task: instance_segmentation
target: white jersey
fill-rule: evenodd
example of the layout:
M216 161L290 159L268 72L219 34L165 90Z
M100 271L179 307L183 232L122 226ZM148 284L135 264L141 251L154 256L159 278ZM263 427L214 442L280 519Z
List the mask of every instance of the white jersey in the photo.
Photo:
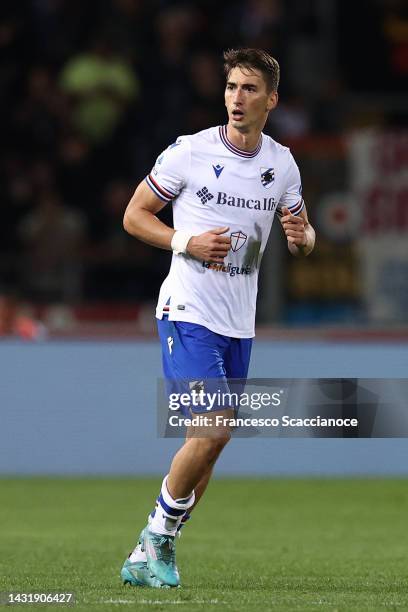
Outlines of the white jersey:
M146 178L147 183L160 199L173 202L174 228L197 235L218 227L229 226L229 231L225 235L231 237L231 248L222 265L199 261L186 254L173 255L169 273L161 288L155 317L161 319L166 312L170 320L185 321L202 325L216 333L235 338L248 338L254 335L258 276L261 259L267 243L275 213L280 214L281 206L287 206L293 214L299 214L303 207L299 170L289 150L262 133L257 149L251 152L240 150L228 140L226 126L209 128L194 135L180 137L159 156L151 173Z

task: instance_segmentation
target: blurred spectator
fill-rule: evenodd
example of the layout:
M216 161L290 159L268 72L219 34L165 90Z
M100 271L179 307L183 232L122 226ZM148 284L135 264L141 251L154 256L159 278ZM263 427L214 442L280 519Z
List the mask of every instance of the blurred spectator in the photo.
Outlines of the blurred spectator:
M350 20L350 7L344 2L337 2L338 55L342 70L347 76L347 83L352 91L393 94L397 93L406 94L408 83L408 12L406 0L361 0L353 4L352 16ZM361 34L364 30L364 44L361 44Z
M57 177L58 185L64 195L67 202L77 208L81 208L90 219L95 208L96 197L99 193L99 189L95 187L98 183L98 179L100 175L98 162L92 149L83 137L77 134L73 131L69 131L60 136L58 143L57 158Z
M152 3L148 3L143 0L108 0L105 4L102 13L101 28L104 28L106 23L109 23L110 35L115 42L115 46L132 62L136 62L140 67L143 62L145 51L152 37L153 24L156 11Z
M174 141L177 134L183 133L185 124L185 118L189 110L188 102L190 85L188 61L193 37L199 23L196 18L196 11L194 6L177 6L165 9L156 15L155 29L158 52L155 56L154 67L150 74L149 85L151 92L150 103L152 115L152 127L157 140L161 142L160 149Z
M17 294L11 291L0 290L0 338L18 337L27 340L43 340L46 336L46 329L44 325L30 316L24 313L23 309L19 301Z
M226 112L222 102L224 87L224 82L222 74L222 67L220 59L210 52L202 51L193 56L190 63L190 73L191 93L188 107L189 109L187 117L187 133L193 133L199 131L205 126L210 126L222 124L226 122Z
M13 119L13 147L28 156L35 157L39 154L45 155L56 146L59 130L62 124L70 124L70 111L68 99L56 87L53 74L47 66L34 65L28 75L24 87L24 97L20 106L16 109Z
M131 299L147 299L156 290L160 283L160 275L155 270L152 260L154 249L147 244L134 240L130 235L123 231L123 217L125 209L132 195L134 186L128 184L122 180L114 180L107 187L103 195L104 224L100 227L99 238L88 248L86 257L87 267L85 294L101 300L109 300L125 301ZM148 267L150 274L145 274Z
M19 230L22 242L25 248L25 254L22 261L22 280L25 292L32 298L43 301L71 301L81 296L82 277L81 252L84 244L86 225L85 220L82 214L62 203L59 194L53 191L46 191L40 194L37 207L23 218L20 224Z
M314 129L320 133L326 133L337 134L340 126L347 127L351 122L355 111L347 101L345 84L339 75L329 78L322 83L319 91L319 95L313 106L313 113L312 122Z
M248 0L244 5L241 23L241 30L246 46L263 48L268 49L274 49L274 54L277 54L278 40L281 29L282 21L284 12L281 0Z
M98 13L99 0L88 0L84 2L80 0L25 0L28 5L25 10L26 20L30 22L33 39L32 53L48 65L57 68L76 49L80 48L95 24L95 19Z
M311 120L303 102L298 96L293 96L287 98L277 106L273 113L271 113L268 120L268 124L271 128L271 132L274 138L285 141L287 139L300 138L308 135L311 128Z
M384 12L383 29L386 42L388 49L389 65L392 72L397 79L403 81L407 84L408 72L408 8L405 0L386 0L388 1L384 3Z
M3 163L0 187L2 200L5 204L2 211L2 222L0 225L0 243L3 256L0 260L1 262L5 254L19 251L20 246L17 231L17 227L22 216L27 213L32 205L33 199L33 188L29 171L29 166L25 163L16 155L9 153L3 157Z
M118 124L127 105L137 97L139 90L139 83L137 77L125 58L116 53L110 42L107 38L98 37L88 52L75 56L68 60L61 73L60 82L62 90L74 97L73 121L74 125L89 142L98 143L108 139L113 133Z

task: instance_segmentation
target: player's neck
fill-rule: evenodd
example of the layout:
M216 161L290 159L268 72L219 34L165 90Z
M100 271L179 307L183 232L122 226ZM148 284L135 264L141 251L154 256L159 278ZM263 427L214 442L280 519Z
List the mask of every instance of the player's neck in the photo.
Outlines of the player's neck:
M242 133L228 123L227 128L227 135L228 139L233 145L242 150L250 152L255 150L259 142L261 135L261 130L251 131L247 133Z

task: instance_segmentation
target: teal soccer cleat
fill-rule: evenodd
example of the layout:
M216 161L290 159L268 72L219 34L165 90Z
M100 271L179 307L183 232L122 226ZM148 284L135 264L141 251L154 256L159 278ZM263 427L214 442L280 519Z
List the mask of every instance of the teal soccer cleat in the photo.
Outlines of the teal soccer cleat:
M175 551L174 536L159 534L151 532L147 527L144 532L144 547L147 558L147 564L151 574L155 577L162 583L171 587L178 587L180 580L179 573L176 565L175 556Z
M148 566L147 561L141 561L131 562L129 558L125 560L125 561L120 574L124 585L129 584L132 586L137 586L142 587L147 586L157 588L170 588L168 585L164 584L154 576L152 576ZM144 552L144 529L140 535L138 544L142 552Z
M132 563L127 558L121 570L121 577L125 585L129 584L132 586L162 588L170 588L169 586L161 583L156 577L152 576L146 562L136 562Z

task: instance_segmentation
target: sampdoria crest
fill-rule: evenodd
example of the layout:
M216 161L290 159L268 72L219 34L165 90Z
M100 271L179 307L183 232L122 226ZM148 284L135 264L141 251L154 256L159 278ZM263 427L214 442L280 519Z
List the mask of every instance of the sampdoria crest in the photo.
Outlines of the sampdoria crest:
M274 181L275 177L274 168L270 168L262 167L260 168L261 176L261 180L262 184L265 188L269 188L272 184Z

